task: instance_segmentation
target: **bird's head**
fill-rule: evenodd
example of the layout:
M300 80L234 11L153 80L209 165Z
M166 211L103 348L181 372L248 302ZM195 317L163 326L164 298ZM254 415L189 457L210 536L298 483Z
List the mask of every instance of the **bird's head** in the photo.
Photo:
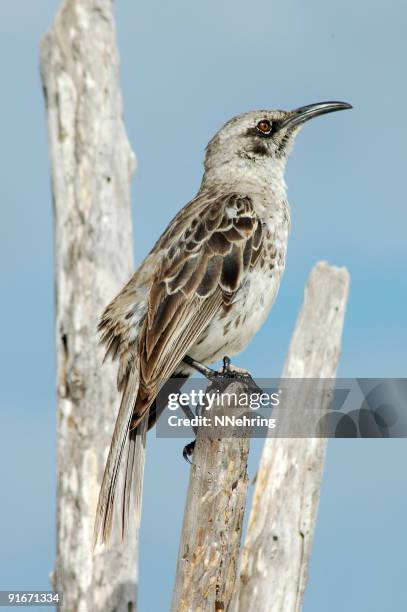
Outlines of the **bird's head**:
M301 107L291 111L275 110L262 110L244 113L237 116L228 121L216 134L209 143L206 149L205 164L205 172L228 173L227 165L242 171L246 168L272 168L277 166L283 168L296 136L301 128L308 120L326 113L352 108L350 104L342 102L323 102Z

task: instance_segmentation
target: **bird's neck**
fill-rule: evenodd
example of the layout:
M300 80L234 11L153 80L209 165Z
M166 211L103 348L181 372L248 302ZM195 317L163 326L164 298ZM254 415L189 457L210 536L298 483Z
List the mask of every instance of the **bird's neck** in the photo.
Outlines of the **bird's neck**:
M206 168L202 181L201 190L221 190L223 193L228 190L254 196L257 201L263 201L267 207L274 202L279 203L287 200L287 190L284 178L285 158L277 159L256 160L245 158L240 158L231 162L215 165Z

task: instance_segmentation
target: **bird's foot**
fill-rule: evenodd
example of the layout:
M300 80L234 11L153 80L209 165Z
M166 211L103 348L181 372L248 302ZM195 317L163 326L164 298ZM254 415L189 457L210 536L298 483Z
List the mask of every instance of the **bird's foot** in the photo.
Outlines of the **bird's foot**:
M231 360L228 356L223 356L223 365L219 372L219 373L225 377L232 378L242 378L246 377L248 378L252 378L250 373L248 370L232 365Z
M199 362L187 355L184 357L183 361L201 374L210 381L212 381L221 377L228 378L235 378L240 379L247 378L251 378L251 375L249 371L231 364L231 360L228 356L224 356L223 361L223 367L219 370L214 370Z
M184 447L183 452L183 456L186 461L191 464L192 464L192 462L189 457L192 457L194 450L196 442L196 440L193 440L193 441L189 443Z
M248 383L251 389L257 391L262 391L254 381L249 371L232 365L229 357L225 356L223 359L223 367L218 371L214 370L199 362L187 355L184 357L183 361L192 368L200 373L211 382L217 382L221 380L225 381L232 379Z
M245 382L248 386L251 391L262 392L262 390L256 383L253 379L251 374L248 370L232 365L229 357L224 355L223 361L223 365L218 374L218 375L224 379L230 379L238 381Z

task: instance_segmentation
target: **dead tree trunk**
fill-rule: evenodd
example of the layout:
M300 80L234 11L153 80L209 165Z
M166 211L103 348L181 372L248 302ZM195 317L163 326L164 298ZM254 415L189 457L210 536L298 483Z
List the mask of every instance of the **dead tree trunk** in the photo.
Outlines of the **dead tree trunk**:
M258 474L246 540L242 555L238 611L244 612L299 612L302 606L319 497L326 445L326 438L289 439L285 438L268 438L265 444ZM304 303L298 318L284 368L283 378L318 378L331 379L335 377L339 354L342 330L348 292L349 278L346 269L335 268L320 262L312 271L305 292ZM303 406L310 398L300 395L292 398L294 406ZM313 394L316 386L310 385L308 391Z
M198 432L191 471L181 538L172 606L172 612L195 612L228 610L234 591L238 568L239 551L248 480L246 468L249 449L249 438L244 435L244 431L233 432L234 437L225 437L224 432L218 433L214 427L209 430L201 428ZM223 389L223 393L238 396L247 392L247 386L233 381ZM238 409L235 404L227 408L227 414L237 413ZM206 392L211 393L212 386Z
M57 555L53 579L53 588L63 591L65 612L129 611L135 608L136 578L137 521L124 548L116 532L109 550L92 554L92 535L94 516L101 477L117 411L118 399L113 368L106 365L102 371L102 355L96 332L97 322L102 310L131 274L133 266L130 203L130 180L135 167L135 158L128 141L122 119L122 102L119 87L119 65L111 0L65 0L48 35L43 38L41 50L41 67L48 121L55 227L57 380Z

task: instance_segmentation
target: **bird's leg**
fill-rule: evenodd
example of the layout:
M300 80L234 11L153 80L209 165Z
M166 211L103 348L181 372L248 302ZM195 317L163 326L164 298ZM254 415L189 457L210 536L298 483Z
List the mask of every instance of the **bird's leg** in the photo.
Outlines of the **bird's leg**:
M199 362L187 355L183 358L183 362L185 363L195 370L200 373L206 378L212 382L213 378L219 375L219 373L212 369Z
M211 382L222 379L235 379L251 383L251 386L259 389L253 380L249 371L245 369L234 366L231 364L231 360L228 356L224 356L222 369L219 371L214 370L199 362L187 355L183 358L183 362L200 373Z
M183 456L186 461L191 464L190 456L192 456L195 447L196 439L186 445L183 450ZM191 419L196 416L188 404L187 406L182 405L181 407L183 411L187 418ZM197 434L197 427L192 425L192 429L196 437Z
M223 368L222 370L224 374L226 374L230 372L231 366L231 361L230 357L226 356L224 356L223 359Z

